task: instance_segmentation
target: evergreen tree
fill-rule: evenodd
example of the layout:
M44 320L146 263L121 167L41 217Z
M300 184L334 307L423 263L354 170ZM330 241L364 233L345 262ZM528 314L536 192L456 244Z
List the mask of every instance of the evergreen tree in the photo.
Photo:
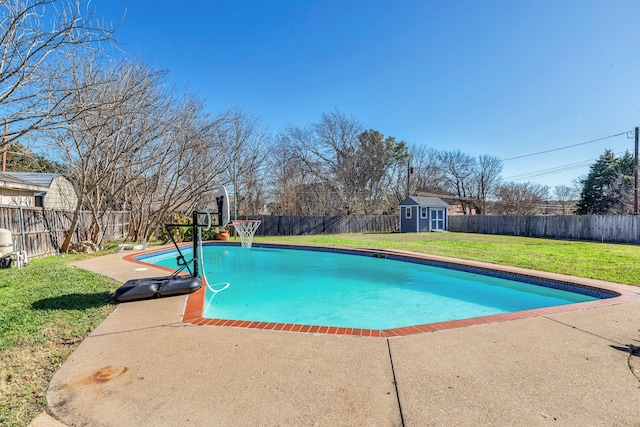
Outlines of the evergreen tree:
M631 214L632 206L634 163L633 157L628 151L621 157L616 157L611 150L606 150L590 168L588 176L580 181L582 188L576 211L577 214Z
M6 172L29 172L52 173L62 173L64 170L64 166L54 161L49 160L42 156L33 152L31 149L17 142L8 143L8 147L6 157Z

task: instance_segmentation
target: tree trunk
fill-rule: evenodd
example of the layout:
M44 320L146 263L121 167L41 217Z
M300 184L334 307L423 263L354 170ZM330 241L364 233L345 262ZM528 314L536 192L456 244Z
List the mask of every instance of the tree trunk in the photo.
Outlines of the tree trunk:
M68 252L68 251L73 235L76 231L79 221L81 208L83 204L83 198L79 196L78 201L72 220L71 224L69 228L66 233L65 238L63 242L60 250L64 253Z

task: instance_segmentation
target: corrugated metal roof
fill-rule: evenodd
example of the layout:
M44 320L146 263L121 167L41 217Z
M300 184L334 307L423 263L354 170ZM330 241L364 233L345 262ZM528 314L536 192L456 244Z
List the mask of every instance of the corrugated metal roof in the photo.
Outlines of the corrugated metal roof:
M409 196L400 204L401 206L414 205L430 207L449 207L449 205L441 199L437 197L425 196Z
M27 181L33 184L40 186L49 188L53 180L62 175L55 173L43 173L21 172L6 172L6 174L22 180Z
M0 173L0 186L7 188L16 189L26 189L34 191L42 191L46 190L45 186L39 185L31 181L14 176L10 173Z

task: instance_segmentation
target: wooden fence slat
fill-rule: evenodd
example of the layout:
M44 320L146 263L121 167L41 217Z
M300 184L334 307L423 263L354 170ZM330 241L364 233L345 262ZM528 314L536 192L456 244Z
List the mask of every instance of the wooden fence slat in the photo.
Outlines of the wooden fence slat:
M508 215L457 215L448 217L450 231L471 233L543 237L572 240L597 241L615 243L640 243L640 216L622 215L558 215L554 216Z
M30 258L37 258L56 254L58 245L63 241L65 234L71 223L73 212L47 210L35 207L22 207L25 247L22 247L22 236L20 220L20 208L9 206L0 206L0 228L7 229L11 232L19 250L25 250ZM105 240L112 240L125 238L129 230L129 212L110 212L105 215L102 226ZM78 228L72 242L73 244L86 239L91 221L91 216L89 212L82 212ZM116 222L115 218L119 218Z
M328 217L318 216L287 216L265 215L251 215L249 216L239 216L238 219L258 219L262 221L260 226L255 233L256 236L297 235L311 235L324 234L353 233L360 232L364 233L371 232L394 232L399 230L399 218L395 215L365 216L332 216Z

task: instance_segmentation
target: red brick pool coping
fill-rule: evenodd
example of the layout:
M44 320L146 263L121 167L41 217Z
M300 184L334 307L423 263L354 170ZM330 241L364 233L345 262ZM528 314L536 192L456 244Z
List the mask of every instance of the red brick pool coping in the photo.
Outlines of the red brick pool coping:
M374 254L393 255L474 267L487 268L503 272L513 273L553 280L559 280L583 287L598 289L618 294L618 296L586 302L507 313L463 319L380 330L309 325L207 318L202 317L204 308L205 290L204 286L194 293L189 294L182 321L189 324L259 329L279 331L372 337L397 337L492 323L550 315L600 307L605 307L640 300L640 294L622 289L614 284L595 280L553 274L457 259L406 252L370 249L325 247L330 250L344 250ZM152 265L136 259L142 253L134 253L122 258L127 261L144 265ZM282 244L272 244L273 246L323 248L318 246ZM164 247L148 250L143 255L171 250L171 248ZM172 271L174 270L152 264L153 267ZM271 245L265 242L260 245ZM218 244L231 244L229 243L214 243Z

